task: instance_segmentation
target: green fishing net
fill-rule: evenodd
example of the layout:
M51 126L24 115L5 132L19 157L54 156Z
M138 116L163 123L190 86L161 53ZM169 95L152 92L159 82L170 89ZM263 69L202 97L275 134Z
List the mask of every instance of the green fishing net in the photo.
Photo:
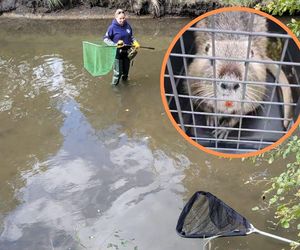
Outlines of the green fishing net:
M107 74L112 69L114 62L116 54L116 50L117 50L116 46L109 46L104 43L105 42L99 43L94 43L83 41L83 56L84 68L93 76L99 76Z

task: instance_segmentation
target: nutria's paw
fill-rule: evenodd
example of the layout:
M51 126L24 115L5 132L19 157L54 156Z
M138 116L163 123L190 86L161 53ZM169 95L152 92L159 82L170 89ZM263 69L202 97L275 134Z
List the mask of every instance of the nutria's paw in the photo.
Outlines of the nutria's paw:
M214 136L215 137L219 139L223 139L225 140L227 139L230 132L230 130L224 129L216 129L212 131L212 133Z
M215 128L212 132L213 136L219 139L225 139L227 138L230 131L225 128L220 128L220 129L217 127L228 127L228 122L220 117L211 116L207 115L206 118L206 124L207 126ZM220 122L221 120L221 124Z
M211 127L215 127L218 126L216 117L214 116L207 115L206 118L206 125Z
M213 130L212 134L213 132L214 137L217 137L219 139L227 139L229 134L231 131L232 130L228 128L232 128L238 124L239 120L239 118L229 118L225 119L227 118L222 119L222 117L219 121L221 120L221 123L217 126L220 128Z

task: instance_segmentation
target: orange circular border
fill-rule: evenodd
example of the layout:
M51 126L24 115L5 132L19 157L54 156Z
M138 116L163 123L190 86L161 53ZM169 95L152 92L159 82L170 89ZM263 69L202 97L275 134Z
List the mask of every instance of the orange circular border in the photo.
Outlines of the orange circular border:
M237 11L241 11L254 13L267 18L271 20L277 24L289 34L297 45L300 51L300 42L290 29L280 21L274 17L268 14L261 11L245 7L226 7L222 8L208 12L196 18L183 27L174 38L171 43L164 57L161 69L160 80L160 86L161 96L164 108L172 124L179 133L189 142L196 147L205 152L216 156L228 158L244 158L258 155L263 153L276 147L281 143L291 136L300 123L300 115L294 124L288 132L278 140L271 145L264 148L260 150L253 152L241 154L233 154L221 153L207 148L199 144L186 135L182 129L178 126L171 113L168 106L167 101L165 97L164 78L165 70L168 58L172 50L176 43L187 29L197 22L211 15L216 14L222 12Z

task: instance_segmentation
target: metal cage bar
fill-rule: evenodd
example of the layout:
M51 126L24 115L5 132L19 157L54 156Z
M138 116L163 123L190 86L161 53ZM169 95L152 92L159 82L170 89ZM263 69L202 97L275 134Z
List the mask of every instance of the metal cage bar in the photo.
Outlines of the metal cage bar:
M243 118L247 118L260 119L264 120L267 119L271 120L284 121L284 120L288 121L292 121L294 119L290 118L291 119L286 118L272 117L263 116L259 116L243 115ZM205 115L207 114L213 116L220 116L231 117L235 117L239 118L240 116L241 115L231 114L218 113L206 112L194 112L194 114ZM184 111L180 110L179 114L192 114L191 111ZM170 108L170 111L171 113L178 112L177 110L171 110Z
M183 58L184 70L186 76L188 73L188 69L187 62L186 58ZM184 42L182 37L180 37L180 44L181 50L185 55L185 49ZM191 93L190 85L187 79L187 87L189 96L193 95ZM194 112L194 108L193 106L192 99L189 99L190 107L191 107L191 111ZM193 124L195 124L195 117L193 113L192 116ZM194 133L196 136L197 138L197 131L194 127Z
M285 38L285 40L283 48L281 55L281 57L280 61L283 61L285 57L288 46L289 40L291 38ZM279 76L282 69L282 65L278 65L277 71L276 74L274 83L277 84L279 80ZM272 91L271 98L272 101L273 99L275 94L276 88L275 86ZM271 109L271 105L268 106L267 116L269 116ZM266 128L268 123L268 120L266 120L264 124L264 128ZM264 136L262 134L261 141L263 141ZM261 148L262 147L258 148L261 149Z
M283 34L266 32L262 32L242 31L226 30L222 30L205 28L204 28L191 27L187 29L187 31L206 32L210 32L226 34L232 34L250 36L262 36L267 37L284 38L291 38L291 36L287 34ZM252 12L251 14L253 15Z
M287 106L297 106L297 104L295 103L285 103L279 102L273 101L275 102L269 101L258 101L242 100L226 99L222 98L210 97L201 97L201 98L197 96L193 96L178 94L178 97L182 98L193 99L211 100L224 101L231 101L245 103L255 103L272 105ZM165 94L165 96L172 97L176 96L173 94Z
M274 133L283 134L283 135L287 133L286 131L269 130L255 129L249 129L241 128L242 131L248 132L265 133ZM214 129L214 127L212 126L206 126L196 125L184 124L185 127L189 127L204 128ZM237 131L240 129L238 128L232 128L222 127L218 127L222 129L227 128L229 130L233 131ZM176 124L179 126L180 126L180 124Z
M178 57L195 58L204 59L219 60L230 61L243 62L267 64L288 65L286 66L295 66L299 67L300 65L300 63L294 62L273 61L271 60L260 60L246 59L232 58L222 57L204 56L200 55L184 54L186 55L175 53L170 53L170 57Z
M241 105L241 113L240 111L241 116L239 119L239 125L238 138L237 149L239 149L241 137L241 129L243 120L242 115L244 112L244 102L242 102ZM246 60L249 59L250 55L251 45L252 40L252 36L250 35L248 37L248 42L247 51ZM248 78L249 62L245 62L245 68L244 77L243 81L247 81ZM251 15L250 28L250 33L253 31L254 17L255 17L252 12ZM242 85L243 89L243 95L242 99L245 100L246 90L246 85L244 84Z
M212 56L215 57L215 34L213 31L211 35L212 39ZM216 60L214 59L212 59L213 69L213 77L216 78ZM216 90L217 88L217 82L215 81L213 81L214 91L214 97L216 98L217 96ZM212 16L212 29L215 30L215 16ZM214 116L215 125L216 123L217 125L219 121L218 116ZM216 99L215 101L215 109L218 109L218 103ZM218 126L216 129L215 138L217 139ZM216 140L215 143L215 147L218 148L218 140Z
M180 79L199 80L209 81L224 82L230 82L244 84L264 85L267 86L274 86L274 83L268 82L247 81L230 80L214 78L209 78L194 76L189 76L173 75L172 77ZM299 84L289 84L289 85L277 83L276 86L285 87L294 87L298 88L299 86ZM170 75L168 74L164 74L164 77L170 77ZM297 75L296 74L295 77L297 76L297 79L299 79Z
M181 126L181 128L185 133L185 128L183 124L184 124L182 115L181 108L178 96L178 94L174 78L172 77L171 76L170 80L172 88L173 93L175 94L174 96L176 105L178 112L178 114ZM167 63L168 73L169 71L172 76L173 72L170 60L168 59Z

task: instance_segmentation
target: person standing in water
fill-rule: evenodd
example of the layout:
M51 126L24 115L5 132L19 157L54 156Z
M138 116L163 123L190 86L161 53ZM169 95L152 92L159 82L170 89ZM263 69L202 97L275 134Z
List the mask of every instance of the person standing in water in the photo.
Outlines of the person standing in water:
M132 45L137 50L140 46L136 39L133 37L133 33L132 29L130 25L126 20L125 12L121 9L117 9L115 13L115 18L112 22L107 31L104 37L104 42L108 45L117 45L117 51L114 66L113 74L112 85L117 85L121 77L125 82L128 78L129 71L130 65L130 60L128 57L128 51Z

